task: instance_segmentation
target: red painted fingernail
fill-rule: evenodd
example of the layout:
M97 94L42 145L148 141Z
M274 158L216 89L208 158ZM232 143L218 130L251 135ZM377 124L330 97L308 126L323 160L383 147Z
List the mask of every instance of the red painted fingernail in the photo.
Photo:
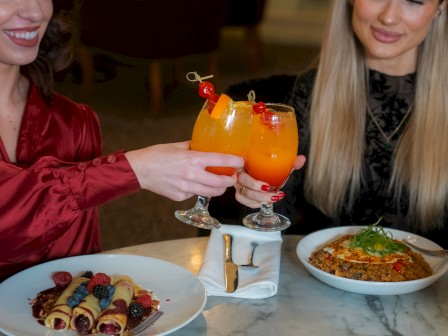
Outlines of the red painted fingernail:
M271 199L273 202L276 202L280 200L280 197L278 196L272 196Z
M261 188L262 191L269 191L270 190L270 186L268 185L262 185Z
M278 196L279 196L280 199L283 199L285 197L285 193L281 191Z

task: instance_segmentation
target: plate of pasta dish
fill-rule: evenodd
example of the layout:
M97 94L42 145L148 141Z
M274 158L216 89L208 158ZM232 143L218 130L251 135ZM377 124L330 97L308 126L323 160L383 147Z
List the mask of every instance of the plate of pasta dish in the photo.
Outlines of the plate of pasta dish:
M406 246L401 240L406 239L421 247L429 249L442 249L439 245L421 236L394 229L384 228L376 224L368 226L344 226L320 230L310 234L301 239L297 245L296 252L301 262L312 275L321 281L336 288L355 293L373 295L393 295L409 293L420 290L432 284L448 270L448 258L436 258L423 255Z

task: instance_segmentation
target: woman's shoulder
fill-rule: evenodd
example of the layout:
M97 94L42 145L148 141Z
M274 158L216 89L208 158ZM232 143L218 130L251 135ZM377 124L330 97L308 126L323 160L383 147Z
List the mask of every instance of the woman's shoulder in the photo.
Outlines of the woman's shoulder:
M53 91L48 99L45 98L39 89L36 85L31 84L28 99L28 105L35 106L41 110L49 110L53 114L70 115L74 115L78 114L82 115L91 114L96 114L88 105L81 103L76 102L70 98L58 92Z
M32 85L28 100L27 108L37 108L42 118L48 118L56 120L60 123L75 126L90 125L99 123L99 119L95 111L91 107L86 104L76 102L70 98L58 92L52 92L50 99L46 101L38 88L34 85Z
M299 73L296 79L294 86L294 91L306 93L308 95L309 95L314 85L315 79L316 79L317 69L315 68L311 68Z
M76 102L70 98L58 92L53 92L52 94L50 106L49 106L53 113L59 113L73 116L86 117L90 115L97 115L90 106L86 104Z
M304 71L297 75L293 86L289 93L287 101L290 105L294 106L297 111L307 110L309 105L317 71L317 70L313 68Z

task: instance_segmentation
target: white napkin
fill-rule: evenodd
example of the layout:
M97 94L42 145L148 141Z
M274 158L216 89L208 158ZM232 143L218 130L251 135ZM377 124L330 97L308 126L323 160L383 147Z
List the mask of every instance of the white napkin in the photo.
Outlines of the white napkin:
M280 232L261 232L252 230L243 226L231 225L223 225L218 229L212 230L204 258L202 266L199 272L198 276L205 286L209 296L228 296L241 298L258 299L270 297L276 294L278 286L280 262L282 238ZM260 268L252 269L248 269L238 268L238 274L239 282L236 291L228 294L225 290L224 261L225 256L223 234L229 234L233 237L232 252L232 261L238 265L247 264L249 261L252 248L251 243L256 241L259 245L256 247L253 262Z

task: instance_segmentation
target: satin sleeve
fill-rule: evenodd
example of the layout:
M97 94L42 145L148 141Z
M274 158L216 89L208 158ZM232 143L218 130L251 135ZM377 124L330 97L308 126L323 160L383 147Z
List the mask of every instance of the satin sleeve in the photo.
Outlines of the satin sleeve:
M0 161L0 188L2 195L2 202L0 202L0 244L2 248L0 264L4 261L11 262L18 262L28 255L38 253L39 249L46 248L61 237L74 223L81 222L87 209L103 204L116 198L134 192L140 188L136 177L123 152L118 152L114 154L79 163L67 163L52 157L43 157L30 167L25 169Z

